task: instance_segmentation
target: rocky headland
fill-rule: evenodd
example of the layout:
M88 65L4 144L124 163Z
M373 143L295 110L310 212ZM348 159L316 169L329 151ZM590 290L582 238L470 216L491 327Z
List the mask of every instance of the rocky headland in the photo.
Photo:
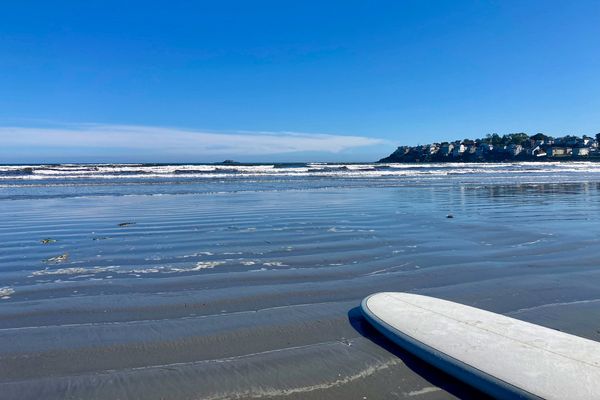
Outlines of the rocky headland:
M378 161L383 163L424 162L490 162L513 161L547 161L570 160L600 160L599 144L600 140L600 134L596 134L594 137L585 135L581 137L570 135L556 138L540 133L530 136L525 133L514 133L506 135L491 134L481 139L467 139L413 146L399 146L393 153Z

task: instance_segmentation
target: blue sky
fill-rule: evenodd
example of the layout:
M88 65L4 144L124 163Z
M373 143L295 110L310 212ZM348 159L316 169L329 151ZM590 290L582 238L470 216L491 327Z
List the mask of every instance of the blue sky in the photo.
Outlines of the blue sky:
M4 3L0 15L0 162L153 161L203 162L231 158L243 161L372 160L385 156L399 145L521 131L554 134L594 134L600 131L600 1L505 0L501 1L167 1L19 1Z

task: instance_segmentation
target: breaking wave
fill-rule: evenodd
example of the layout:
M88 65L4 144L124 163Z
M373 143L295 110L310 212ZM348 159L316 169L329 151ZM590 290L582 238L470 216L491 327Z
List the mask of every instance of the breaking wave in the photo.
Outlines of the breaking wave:
M520 163L488 163L400 164L339 164L315 163L226 165L222 164L191 164L187 165L171 164L85 164L0 166L0 181L27 180L50 180L63 179L67 180L137 178L147 179L156 178L200 178L204 177L223 178L235 176L244 177L278 176L299 177L321 176L332 177L338 176L343 177L412 176L487 174L542 173L551 173L555 172L572 173L577 172L600 173L600 164L589 162L547 163L531 162Z

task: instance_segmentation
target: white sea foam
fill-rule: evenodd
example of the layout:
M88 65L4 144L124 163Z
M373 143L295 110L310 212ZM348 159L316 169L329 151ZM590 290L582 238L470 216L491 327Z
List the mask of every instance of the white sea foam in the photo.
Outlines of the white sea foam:
M198 262L195 267L194 267L188 270L193 271L195 271L205 269L211 269L224 264L226 263L223 261L209 261L207 262Z
M15 291L13 288L9 287L0 287L0 299L9 299L11 295L15 293Z
M93 267L89 268L81 267L68 267L70 268L48 269L48 268L41 270L32 272L30 276L34 277L35 276L62 275L68 275L95 274L104 272L112 270L117 267Z
M33 272L29 277L50 276L62 275L63 276L70 276L73 278L88 278L95 279L97 274L108 272L113 272L122 275L126 275L141 276L147 274L166 273L166 274L197 271L205 269L211 269L221 265L225 264L225 261L206 261L204 262L198 262L194 265L187 267L161 266L142 267L130 268L124 268L116 266L102 267L74 267L55 269L45 269ZM114 277L111 274L110 278Z
M273 267L282 267L287 266L289 265L282 263L284 262L278 261L273 261L271 262L264 262L263 264L264 266Z
M177 256L175 257L180 259L193 258L203 256L210 256L214 255L214 253L206 251L204 252L197 252L192 254Z
M164 270L166 268L164 267L153 267L149 268L138 268L130 270L120 271L118 272L120 273L124 273L143 274L158 273Z
M189 272L198 271L206 269L212 269L218 266L225 264L225 261L208 261L204 262L197 262L195 266L187 267L172 267L168 269L168 272Z
M244 177L277 176L300 177L306 176L329 177L341 176L346 177L416 177L483 174L510 175L528 173L542 174L587 172L592 173L600 173L600 165L592 162L522 162L520 163L441 163L407 164L390 163L382 164L334 164L312 163L301 166L278 167L271 165L144 165L137 164L95 165L61 165L52 167L40 165L18 166L0 166L0 180L9 180L96 179L100 180L113 179L187 178L225 178L235 176ZM17 173L23 171L22 175Z
M413 391L406 393L407 395L411 397L414 396L419 396L421 395L439 391L443 390L437 387L430 386L422 389Z
M356 231L353 229L348 229L344 227L339 228L337 227L332 227L327 230L328 232L341 233L350 233Z
M589 299L585 300L579 300L567 302L562 302L550 303L529 307L525 308L521 308L507 313L509 315L513 315L532 311L541 309L559 307L566 306L579 305L591 303L595 303L600 302L600 299Z

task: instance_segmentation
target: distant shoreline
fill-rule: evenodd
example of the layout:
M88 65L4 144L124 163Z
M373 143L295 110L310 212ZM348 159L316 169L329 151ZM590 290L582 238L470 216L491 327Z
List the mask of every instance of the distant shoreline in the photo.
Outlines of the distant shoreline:
M316 167L319 165L325 166L338 165L348 166L357 165L366 165L391 163L414 164L436 164L447 163L466 164L470 163L485 164L501 163L514 164L525 162L545 163L558 162L600 162L600 154L592 156L582 157L576 158L571 156L563 157L553 157L498 159L499 160L450 158L431 160L408 160L404 159L399 161L393 160L389 156L376 161L334 162L307 162L303 163L293 162L241 162L234 164L226 164L209 162L169 163L139 163L127 162L105 163L101 162L95 163L28 163L24 164L4 163L0 163L0 167L20 168L35 167L43 167L47 168L71 166L75 167L79 166L86 167L98 167L103 166L107 167L116 166L144 167L181 166L213 166L218 167L223 166L234 167L272 166L279 168L305 167L307 166Z
M528 162L585 161L600 161L599 145L600 141L600 133L593 137L585 135L580 137L570 135L558 138L554 138L540 133L530 137L525 133L517 133L500 136L496 134L489 135L485 138L472 140L468 139L415 146L400 146L391 154L387 157L380 159L378 163L419 163L428 162L432 163L461 162L480 162L484 163L501 162Z
M445 163L468 164L495 164L499 163L514 164L525 162L530 162L544 164L542 163L571 162L600 162L600 154L596 156L579 157L575 158L570 156L566 157L557 157L553 158L547 157L540 158L520 159L489 160L483 159L466 160L462 159L429 160L425 161L418 160L410 161L405 160L399 161L389 161L389 156L381 159L375 162L377 164L395 163L410 164L441 164Z

